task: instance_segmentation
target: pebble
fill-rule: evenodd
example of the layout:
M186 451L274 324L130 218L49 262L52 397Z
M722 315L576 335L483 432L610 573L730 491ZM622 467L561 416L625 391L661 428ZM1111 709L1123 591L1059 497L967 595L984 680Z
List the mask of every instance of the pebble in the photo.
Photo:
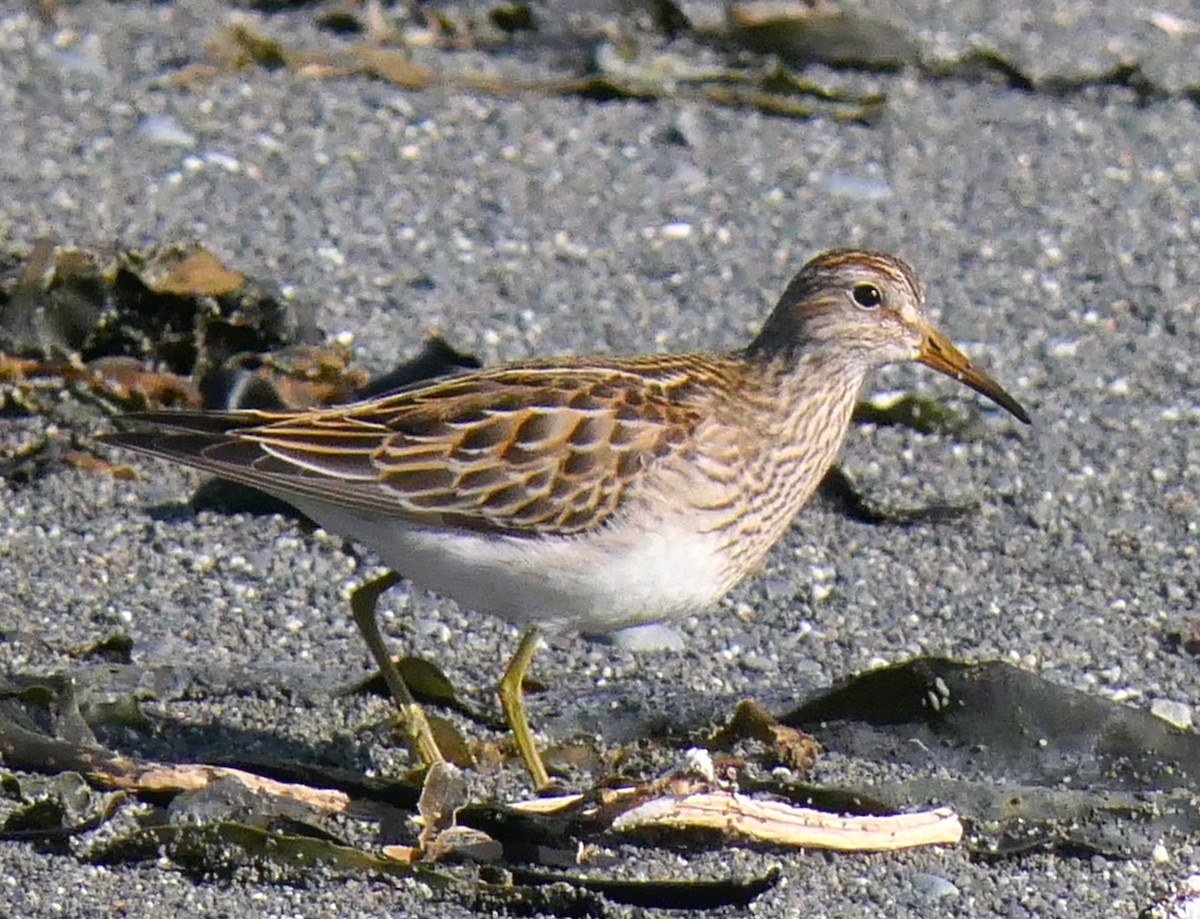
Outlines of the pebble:
M1151 703L1150 710L1152 714L1171 725L1181 730L1189 730L1193 724L1193 716L1190 706L1183 703L1167 699L1156 699Z
M938 900L957 898L960 894L959 888L948 880L932 873L918 872L912 875L911 882L914 889L929 899Z

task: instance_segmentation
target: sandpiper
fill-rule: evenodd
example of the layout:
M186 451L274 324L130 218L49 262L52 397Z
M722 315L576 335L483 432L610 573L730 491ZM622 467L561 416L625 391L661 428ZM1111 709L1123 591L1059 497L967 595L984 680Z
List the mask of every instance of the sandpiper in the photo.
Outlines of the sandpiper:
M104 442L186 464L260 489L291 504L322 527L367 546L400 576L478 611L496 615L527 627L498 688L502 706L535 786L550 783L525 716L521 688L541 626L599 632L682 617L714 603L758 564L813 493L840 450L865 375L889 362L917 360L983 393L1025 424L1031 420L1020 405L929 324L922 285L907 263L877 252L841 249L818 254L798 271L753 342L737 352L530 360L450 376L356 403L303 411L153 412L127 416L137 428L101 438ZM377 627L373 604L391 577L372 585L353 605L356 622L405 717L418 754L427 763L442 758L428 725L397 671Z

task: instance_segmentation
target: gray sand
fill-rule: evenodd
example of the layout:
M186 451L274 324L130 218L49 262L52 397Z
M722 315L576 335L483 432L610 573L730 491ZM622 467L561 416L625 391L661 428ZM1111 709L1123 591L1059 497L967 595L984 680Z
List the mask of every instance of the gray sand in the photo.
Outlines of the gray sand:
M1139 106L1133 92L1116 87L1055 95L909 73L868 78L890 95L879 125L798 122L710 107L408 92L368 79L318 80L255 68L173 90L155 79L191 59L231 8L200 1L157 5L84 3L64 10L79 39L68 51L23 5L0 18L0 237L22 248L44 235L86 246L198 237L237 268L279 281L315 303L323 330L353 332L360 365L381 372L415 351L431 328L488 362L537 354L734 347L746 340L804 258L831 245L865 245L906 255L924 276L938 325L1009 388L1036 419L1028 430L925 368L894 368L873 377L869 388L960 398L986 415L969 443L892 428L856 428L843 464L872 499L897 506L979 499L982 512L966 521L899 529L854 523L819 503L808 509L754 577L717 608L680 624L687 650L634 654L567 636L539 655L533 669L552 689L533 700L534 718L549 727L574 698L602 691L649 705L671 691L785 700L877 663L926 653L1011 660L1062 683L1143 707L1160 698L1200 707L1198 662L1162 641L1167 622L1197 614L1197 528L1200 523L1200 122L1195 103L1170 98ZM135 660L147 666L195 664L334 688L367 672L367 656L342 605L341 589L356 572L335 538L307 535L286 518L176 514L154 519L155 506L187 501L200 478L156 464L136 483L61 468L23 488L0 485L0 664L25 674L67 665L66 654L119 629L135 638ZM754 904L758 916L1131 916L1198 866L1195 844L1170 838L1155 861L1043 854L984 865L958 849L855 856L729 850L682 864L678 854L628 849L628 873L703 876L782 864L786 881ZM7 842L0 846L0 915L350 916L428 912L421 889L399 882L316 877L303 889L249 877L198 884L166 864L103 869ZM1169 36L1148 19L1164 6L1115 3L1093 15L1027 0L991 17L964 4L885 3L931 45L979 33L1040 72L1140 55L1167 88L1197 83L1196 33ZM400 754L354 730L386 712L386 702L236 690L167 707L169 717L307 751L340 744L347 765L388 772ZM384 598L384 628L399 644L440 664L459 686L485 699L516 639L511 627L401 587ZM271 33L307 45L333 42L302 13L268 20ZM148 141L143 118L165 115L186 132L178 144ZM490 780L503 795L523 790L516 768ZM927 874L951 882L954 893L933 905ZM836 758L818 767L817 780L842 778Z

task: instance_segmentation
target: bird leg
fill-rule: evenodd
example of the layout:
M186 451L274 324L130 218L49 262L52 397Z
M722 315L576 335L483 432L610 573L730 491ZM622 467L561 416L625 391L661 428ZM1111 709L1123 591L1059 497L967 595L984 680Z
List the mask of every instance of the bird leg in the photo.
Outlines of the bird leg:
M530 626L522 635L515 653L498 685L498 694L505 717L512 731L517 749L531 777L536 790L540 791L552 784L534 740L524 708L523 697L523 681L535 651L539 632L537 626Z
M380 595L402 579L396 572L388 572L356 589L351 595L350 604L354 620L375 661L376 665L398 708L401 723L408 741L425 766L445 761L422 709L415 700L388 652L378 627L376 608Z

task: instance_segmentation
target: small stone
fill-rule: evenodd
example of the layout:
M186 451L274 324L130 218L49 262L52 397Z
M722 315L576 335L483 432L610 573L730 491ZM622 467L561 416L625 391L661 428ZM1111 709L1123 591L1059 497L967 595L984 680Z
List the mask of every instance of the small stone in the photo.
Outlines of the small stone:
M689 238L692 232L692 226L689 222L678 221L663 225L660 230L660 235L663 239L670 240L681 240Z
M612 633L609 638L613 646L632 652L649 652L665 650L679 651L685 647L685 641L681 632L669 625L658 622L646 625L628 627Z
M138 125L138 133L149 143L160 146L169 146L190 147L196 143L196 136L188 131L173 117L169 115L147 115L141 119Z
M1152 714L1180 730L1188 730L1192 727L1193 721L1192 711L1189 706L1183 703L1166 699L1156 699L1151 704L1150 709Z
M825 179L824 186L831 196L869 202L884 201L893 197L894 192L888 183L880 177L853 173L833 173Z
M951 882L937 875L923 872L917 872L912 875L911 880L914 889L929 899L940 900L955 898L960 895L960 890Z

